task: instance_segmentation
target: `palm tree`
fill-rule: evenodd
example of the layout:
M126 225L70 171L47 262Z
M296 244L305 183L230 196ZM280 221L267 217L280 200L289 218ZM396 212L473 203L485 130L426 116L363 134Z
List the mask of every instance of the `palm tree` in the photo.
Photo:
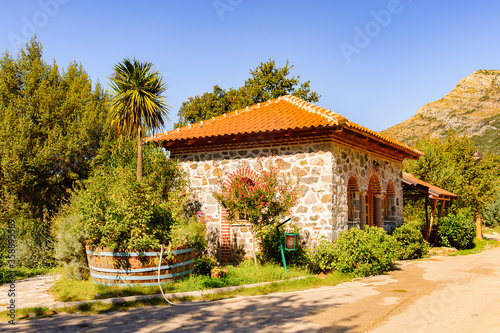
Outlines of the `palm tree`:
M134 58L133 61L126 59L114 66L110 85L113 91L113 97L111 101L112 122L120 132L130 135L136 134L138 141L137 172L137 180L141 181L143 172L142 151L142 142L143 134L148 131L153 132L164 125L164 118L168 120L168 112L169 106L163 99L162 93L166 91L166 86L162 81L162 76L152 68L152 63L146 62L140 62Z

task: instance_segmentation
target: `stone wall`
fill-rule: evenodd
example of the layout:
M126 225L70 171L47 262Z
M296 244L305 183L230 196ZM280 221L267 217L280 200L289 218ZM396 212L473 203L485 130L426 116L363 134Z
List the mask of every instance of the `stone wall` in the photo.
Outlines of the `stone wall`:
M385 191L388 181L393 181L396 193L393 220L386 222L389 224L402 222L402 199L401 176L402 167L400 163L388 161L368 154L335 144L327 139L323 141L263 148L241 149L201 153L178 154L172 153L171 158L180 159L198 199L203 206L205 214L211 217L209 228L216 230L221 222L221 208L211 193L220 190L219 182L227 178L230 174L247 167L257 172L263 167L267 168L275 156L282 160L278 167L284 172L288 172L299 177L301 199L292 214L294 223L301 231L301 237L307 239L313 244L321 237L335 239L339 233L349 227L348 221L347 186L349 177L356 176L359 184L359 193L366 191L369 178L374 172L378 177L382 191ZM247 225L231 225L231 258L242 258L251 247L250 233ZM379 166L378 172L374 167L377 162ZM259 163L258 158L263 162Z

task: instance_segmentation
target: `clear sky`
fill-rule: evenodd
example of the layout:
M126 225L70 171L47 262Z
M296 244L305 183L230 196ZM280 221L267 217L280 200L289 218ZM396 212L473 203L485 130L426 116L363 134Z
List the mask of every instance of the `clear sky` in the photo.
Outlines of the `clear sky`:
M293 66L292 75L300 75L300 82L310 80L312 89L322 95L317 105L330 109L372 130L381 131L414 115L416 110L425 104L439 99L454 88L458 81L479 69L500 69L500 1L430 0L333 1L311 0L185 0L144 1L116 0L99 1L65 0L0 0L0 49L16 56L19 45L23 45L35 31L43 46L45 60L65 67L72 61L80 62L94 80L107 87L113 65L127 57L153 62L169 87L165 99L171 105L170 118L175 122L180 104L189 97L209 91L217 84L223 88L240 87L249 76L249 71L272 58L280 68L289 60ZM170 124L165 129L172 129L174 125Z

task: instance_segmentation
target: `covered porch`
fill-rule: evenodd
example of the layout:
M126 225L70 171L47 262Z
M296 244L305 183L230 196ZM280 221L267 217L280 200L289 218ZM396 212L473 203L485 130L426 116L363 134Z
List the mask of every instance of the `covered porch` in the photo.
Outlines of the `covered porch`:
M425 239L430 243L437 245L439 224L435 221L436 209L438 209L437 219L439 219L443 215L445 204L458 196L448 191L423 181L416 178L412 175L408 173L403 173L403 188L405 193L402 198L425 198L425 205L426 221L427 225L425 229ZM428 211L428 207L430 201L431 210L429 215Z

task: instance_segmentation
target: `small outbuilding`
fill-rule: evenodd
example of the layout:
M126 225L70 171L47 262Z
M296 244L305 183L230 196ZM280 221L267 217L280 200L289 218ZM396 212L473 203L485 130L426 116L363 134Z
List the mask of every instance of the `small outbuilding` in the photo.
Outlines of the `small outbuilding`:
M403 179L402 164L405 159L418 159L423 153L404 144L354 123L339 114L304 101L291 95L287 95L237 111L150 137L146 141L155 142L169 151L171 158L180 160L183 168L187 173L197 197L211 221L209 227L214 238L211 248L216 250L221 261L237 260L251 253L251 246L249 225L243 220L236 224L230 224L226 221L224 208L219 206L212 193L219 190L219 180L229 179L232 174L243 174L252 179L261 169L260 159L265 163L274 156L281 158L280 169L299 177L301 198L292 215L294 224L299 227L301 238L313 243L322 237L334 240L342 230L367 225L375 225L390 231L403 222Z

